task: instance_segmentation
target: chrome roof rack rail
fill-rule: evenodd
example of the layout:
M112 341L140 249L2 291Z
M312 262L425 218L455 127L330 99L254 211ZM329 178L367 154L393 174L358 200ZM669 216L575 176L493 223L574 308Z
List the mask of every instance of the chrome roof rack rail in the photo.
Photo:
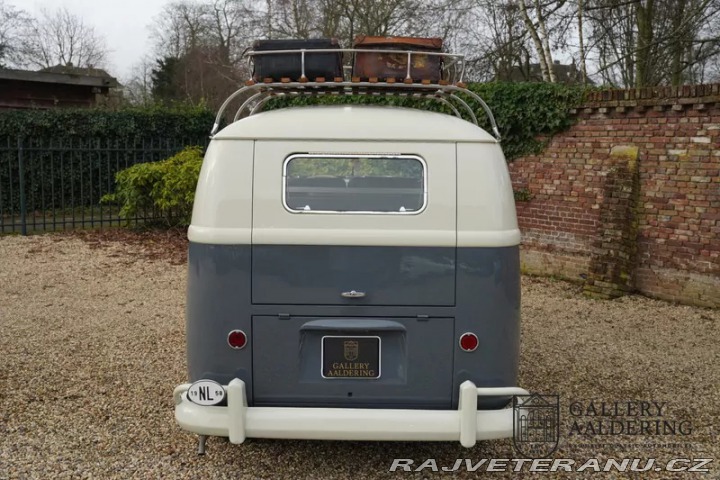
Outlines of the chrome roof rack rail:
M412 62L413 55L422 56L431 56L442 57L442 69L445 74L443 77L449 77L450 83L454 83L463 82L465 70L465 60L464 55L439 52L390 49L383 48L381 49L353 48L347 49L335 48L337 49L298 49L282 50L248 51L243 54L251 62L257 57L282 54L287 55L298 54L301 58L301 78L306 79L305 70L305 57L306 53L346 53L354 55L357 53L376 53L381 52L385 54L389 54L406 56L405 60L406 76L407 80L411 78ZM456 68L451 70L451 66Z
M350 82L338 77L330 81L320 78L311 81L305 77L305 53L341 53L378 52L378 50L366 49L301 49L294 50L252 51L245 55L251 59L259 55L296 54L301 55L301 74L300 81L292 81L286 78L279 79L265 78L261 82L249 81L242 87L229 96L219 109L210 136L216 134L228 106L239 97L245 99L233 117L233 122L261 111L264 105L274 98L289 96L346 96L350 95L371 96L393 96L422 98L436 101L449 108L456 117L463 118L462 111L466 114L474 124L478 126L478 120L472 107L459 94L469 97L482 108L488 119L495 137L499 143L501 137L495 119L488 105L476 94L468 89L462 81L465 69L464 56L444 53L400 50L381 50L386 53L407 55L407 75L405 81L399 81L392 79L382 82L372 78L365 81L354 77ZM445 76L451 79L437 82L426 80L416 83L410 78L413 55L437 55L443 57L442 67ZM456 67L451 72L450 67Z

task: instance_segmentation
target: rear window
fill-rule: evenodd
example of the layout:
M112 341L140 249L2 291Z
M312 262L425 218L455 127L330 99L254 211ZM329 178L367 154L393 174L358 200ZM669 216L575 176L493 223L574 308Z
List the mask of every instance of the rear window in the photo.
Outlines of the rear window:
M295 154L287 158L284 165L284 201L286 208L293 212L336 213L362 213L411 214L420 212L425 206L427 194L426 187L426 170L425 163L420 157L412 155L337 155Z

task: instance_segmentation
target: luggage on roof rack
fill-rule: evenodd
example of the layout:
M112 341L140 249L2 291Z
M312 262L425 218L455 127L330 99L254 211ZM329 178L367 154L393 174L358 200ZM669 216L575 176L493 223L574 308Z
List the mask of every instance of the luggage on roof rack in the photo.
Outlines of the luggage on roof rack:
M467 89L463 81L465 62L464 55L441 52L442 39L399 37L357 37L366 48L341 49L335 41L326 39L310 40L264 40L255 42L254 48L244 54L254 65L253 78L227 98L218 111L210 135L216 135L223 120L233 122L262 111L264 105L275 98L307 96L312 97L331 97L335 96L366 97L397 96L403 98L418 98L436 101L457 117L479 124L475 111L477 107L484 111L496 140L500 141L500 134L490 108L478 95ZM366 69L385 54L397 55L396 74L387 68L364 80L354 74L350 80L343 78L342 55L356 59L356 73L371 71ZM242 102L233 116L225 117L226 108L235 100ZM330 42L333 48L324 48L323 42Z
M353 48L360 49L354 56L353 71L353 76L364 80L372 78L387 79L394 79L399 81L412 80L416 81L427 80L435 84L442 79L443 58L441 38L386 37L361 35L356 37L353 43Z
M284 40L261 40L255 41L252 48L252 52L265 52L264 54L252 56L253 60L253 80L260 81L265 78L287 78L294 81L300 81L304 72L305 78L313 78L322 77L330 80L343 76L342 55L337 39L316 39L302 40L294 39ZM297 53L302 50L319 50L324 52L313 53L309 52L304 53L304 59ZM337 53L326 51L338 49Z

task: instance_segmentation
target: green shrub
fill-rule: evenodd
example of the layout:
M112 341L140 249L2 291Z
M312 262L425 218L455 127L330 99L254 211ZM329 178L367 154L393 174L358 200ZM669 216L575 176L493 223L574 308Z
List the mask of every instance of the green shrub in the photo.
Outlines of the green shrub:
M116 176L116 190L114 194L105 195L100 202L111 204L115 204L121 207L119 214L129 225L132 218L152 210L157 210L169 226L189 225L194 196L202 162L202 148L198 146L186 148L174 156L162 161L138 164L119 172Z

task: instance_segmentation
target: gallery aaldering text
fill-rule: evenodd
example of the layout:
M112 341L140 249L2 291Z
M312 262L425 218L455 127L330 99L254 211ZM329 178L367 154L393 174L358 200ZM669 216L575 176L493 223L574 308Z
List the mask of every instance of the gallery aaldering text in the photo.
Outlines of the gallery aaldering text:
M569 412L573 422L570 428L569 435L641 435L654 436L677 435L687 436L691 434L693 429L691 421L671 419L667 418L667 402L647 401L584 402L580 401L570 403Z

